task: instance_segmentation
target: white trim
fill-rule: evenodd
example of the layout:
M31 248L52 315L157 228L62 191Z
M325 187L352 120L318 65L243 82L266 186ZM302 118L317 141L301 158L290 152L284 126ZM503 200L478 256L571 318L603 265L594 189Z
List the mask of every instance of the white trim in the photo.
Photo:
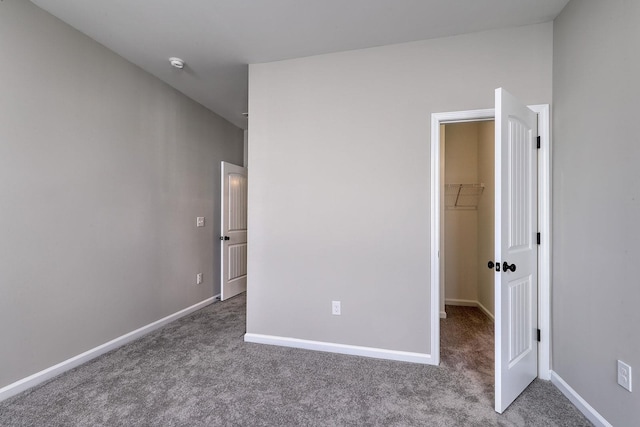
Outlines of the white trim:
M439 281L440 290L439 288L440 296L439 301L441 314L439 318L446 318L445 296L446 292L445 286L446 282L445 253L446 255L446 239L441 239L440 244L440 253L443 255L439 257L439 272L440 276ZM439 175L440 183L444 183L446 174L446 147L445 143L446 139L446 126L440 125L440 133L439 137L440 141L440 149L439 158L440 171ZM440 220L439 235L443 236L445 232L445 204L445 196L444 191L441 190L439 200L440 204L439 215Z
M494 315L484 306L484 305L479 302L478 303L478 308L480 308L494 323L495 321Z
M74 368L99 356L135 340L165 325L213 303L216 297L212 297L207 299L133 331L112 340L57 364L8 385L0 389L0 402Z
M539 200L538 207L539 228L542 238L539 250L539 305L538 326L541 331L541 341L538 346L538 377L546 380L550 379L551 365L551 331L550 327L551 287L551 175L551 144L550 121L550 106L548 104L528 106L539 115L539 134L541 138L541 149L539 155L538 174L539 178L538 195ZM440 226L440 124L458 122L478 121L496 118L494 109L436 113L431 114L431 258L430 262L431 274L431 357L438 365L440 357L440 273L439 256L441 248Z
M541 340L538 344L538 375L541 379L550 380L552 347L551 340L550 310L551 306L551 250L552 232L551 228L552 178L552 171L551 164L552 160L550 114L549 104L528 106L534 111L538 113L538 133L541 138L541 147L539 151L538 162L538 230L541 234L541 243L538 248L538 273L539 293L538 316L538 327L541 332Z
M440 361L440 318L437 314L440 310L440 241L440 161L440 120L432 113L431 124L431 211L431 253L430 270L431 274L430 287L431 338L430 349L434 365L439 365Z
M474 307L478 307L479 303L479 302L474 300L456 299L445 299L445 305L464 306Z
M573 404L585 417L597 427L612 427L612 425L601 415L568 384L555 372L551 370L550 375L551 381Z
M287 347L326 352L360 356L381 359L408 362L422 364L434 364L431 355L427 354L374 348L316 341L250 333L246 333L244 336L244 342L273 345Z
M445 305L464 306L476 307L478 308L493 321L495 321L494 315L482 304L478 301L473 300L453 299L445 299ZM446 312L444 317L440 316L442 318L446 318Z
M243 165L241 165L245 168L248 168L248 130L244 130L243 133Z

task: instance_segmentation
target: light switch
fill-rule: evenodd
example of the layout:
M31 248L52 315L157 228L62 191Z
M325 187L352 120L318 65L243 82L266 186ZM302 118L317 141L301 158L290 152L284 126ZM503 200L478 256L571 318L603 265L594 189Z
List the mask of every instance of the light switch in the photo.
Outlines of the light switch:
M197 217L196 224L197 227L204 227L205 225L205 217Z

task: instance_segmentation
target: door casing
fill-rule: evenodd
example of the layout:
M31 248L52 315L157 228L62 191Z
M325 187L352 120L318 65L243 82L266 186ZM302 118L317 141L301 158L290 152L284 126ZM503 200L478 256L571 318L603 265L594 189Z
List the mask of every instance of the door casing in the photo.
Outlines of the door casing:
M541 339L538 345L538 377L545 380L550 380L551 364L550 301L551 261L551 140L550 127L550 104L528 106L538 114L538 132L540 136L541 147L538 154L538 230L541 234L541 243L538 248L538 327L541 332ZM495 119L495 109L483 109L438 113L433 113L431 117L431 276L430 284L431 312L431 361L435 366L440 364L440 282L441 220L441 168L440 145L440 125L450 123L489 120Z

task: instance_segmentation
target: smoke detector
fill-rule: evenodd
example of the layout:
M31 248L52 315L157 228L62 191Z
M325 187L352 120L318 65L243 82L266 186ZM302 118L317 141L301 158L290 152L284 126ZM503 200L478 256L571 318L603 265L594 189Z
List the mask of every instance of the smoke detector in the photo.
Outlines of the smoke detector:
M169 57L170 64L174 67L179 69L183 69L185 64L184 60L181 59L176 57L171 57L170 59Z

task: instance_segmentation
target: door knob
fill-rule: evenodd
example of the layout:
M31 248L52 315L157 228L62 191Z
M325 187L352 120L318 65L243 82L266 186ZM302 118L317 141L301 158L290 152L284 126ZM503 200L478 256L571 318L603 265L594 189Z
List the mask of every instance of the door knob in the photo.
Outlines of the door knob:
M488 264L487 265L489 269L493 269L495 265L493 261L488 261Z
M226 240L224 241L230 240L230 237L228 236L220 236L220 240Z
M503 264L503 271L507 272L508 271L515 272L516 270L516 265L514 264L509 265L506 261Z

